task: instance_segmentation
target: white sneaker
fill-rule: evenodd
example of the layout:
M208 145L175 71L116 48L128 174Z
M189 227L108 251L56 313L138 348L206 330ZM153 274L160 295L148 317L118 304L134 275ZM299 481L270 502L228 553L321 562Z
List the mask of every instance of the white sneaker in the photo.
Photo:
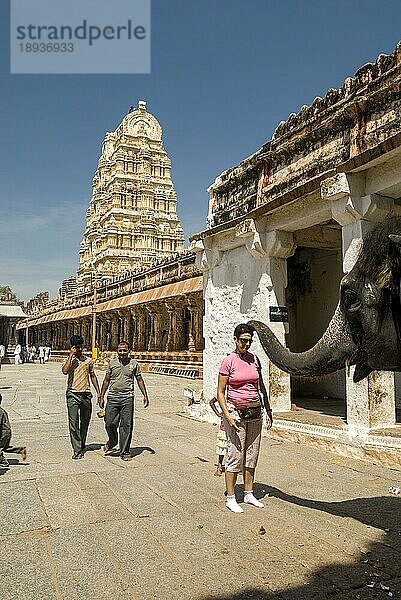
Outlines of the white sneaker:
M235 513L242 513L244 512L240 505L236 502L235 496L227 496L227 498L225 504L227 508L231 511Z
M244 496L244 502L248 504L252 505L258 508L264 508L264 504L257 499L256 498L253 494L254 493L246 493Z

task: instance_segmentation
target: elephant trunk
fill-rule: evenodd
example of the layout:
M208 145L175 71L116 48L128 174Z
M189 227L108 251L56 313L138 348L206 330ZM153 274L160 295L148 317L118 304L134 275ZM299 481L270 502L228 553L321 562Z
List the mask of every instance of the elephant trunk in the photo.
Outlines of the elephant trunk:
M298 353L293 353L283 346L267 325L261 322L252 320L248 322L257 332L262 346L271 361L282 370L293 375L309 377L331 373L345 367L346 359L353 363L357 349L341 310L338 306L324 334L312 348L304 352Z

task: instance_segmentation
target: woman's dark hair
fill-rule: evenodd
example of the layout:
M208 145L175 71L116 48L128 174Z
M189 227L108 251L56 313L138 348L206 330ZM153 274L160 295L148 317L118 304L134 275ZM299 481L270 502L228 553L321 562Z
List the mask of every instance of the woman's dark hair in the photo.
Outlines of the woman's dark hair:
M254 334L254 328L251 326L245 323L240 323L242 324L237 325L234 330L234 337L238 339L241 334L246 333L252 335Z
M77 335L73 335L70 339L70 343L71 347L74 346L83 346L84 341L82 337Z

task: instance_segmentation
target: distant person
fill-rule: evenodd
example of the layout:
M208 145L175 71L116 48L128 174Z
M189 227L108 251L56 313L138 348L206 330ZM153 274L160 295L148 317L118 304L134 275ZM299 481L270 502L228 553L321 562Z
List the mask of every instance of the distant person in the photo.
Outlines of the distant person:
M12 432L10 423L8 415L6 411L0 406L0 467L7 468L9 467L9 463L5 456L4 457L4 452L8 453L19 454L21 455L22 460L26 460L27 452L25 447L14 447L10 445L11 441ZM2 401L2 397L0 393L0 405Z
M0 344L0 370L1 372L1 367L3 360L5 356L5 346L2 344Z
M39 362L40 364L44 364L45 348L43 345L40 345L38 349Z
M134 408L134 384L135 378L142 393L145 408L149 407L149 401L146 387L141 374L140 367L136 360L130 357L130 348L128 342L122 340L117 347L117 357L110 360L102 386L99 402L99 407L104 408L104 395L109 387L105 412L105 426L108 436L108 440L103 448L105 455L112 451L119 441L119 457L125 461L130 460L130 449L133 430Z
M29 361L29 357L27 347L24 345L22 345L21 348L21 359L22 363L25 363Z
M14 349L14 361L16 365L18 365L22 363L21 353L22 349L21 344L18 342L17 342Z
M37 350L35 346L36 345L31 345L28 350L29 354L29 362L34 363L35 361Z
M100 398L100 389L96 374L95 375L92 359L83 355L83 339L79 336L73 335L70 340L71 348L70 353L62 368L62 373L68 375L67 384L66 396L71 444L73 449L73 460L84 458L87 434L92 411L92 395L90 387L91 381L97 393Z
M44 349L44 362L48 362L51 354L51 347L48 345L46 345Z

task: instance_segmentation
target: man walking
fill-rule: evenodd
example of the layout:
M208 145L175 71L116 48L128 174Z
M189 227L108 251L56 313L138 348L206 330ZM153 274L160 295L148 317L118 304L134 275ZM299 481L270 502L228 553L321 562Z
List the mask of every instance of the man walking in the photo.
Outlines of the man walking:
M106 455L119 443L120 458L125 461L130 460L130 448L133 430L134 404L134 380L136 380L143 395L144 408L149 407L149 402L146 387L142 377L139 365L134 359L130 358L130 350L128 342L122 341L118 344L117 357L110 360L102 386L99 402L100 407L104 408L104 395L109 387L105 412L105 426L109 438L103 449Z
M74 452L72 458L75 460L84 458L85 447L87 434L92 411L92 394L90 388L90 379L99 397L100 390L97 378L94 369L93 363L91 358L86 358L83 352L83 339L79 336L73 335L70 340L71 346L70 354L62 368L62 373L68 375L66 396L69 424L69 429L71 442Z

